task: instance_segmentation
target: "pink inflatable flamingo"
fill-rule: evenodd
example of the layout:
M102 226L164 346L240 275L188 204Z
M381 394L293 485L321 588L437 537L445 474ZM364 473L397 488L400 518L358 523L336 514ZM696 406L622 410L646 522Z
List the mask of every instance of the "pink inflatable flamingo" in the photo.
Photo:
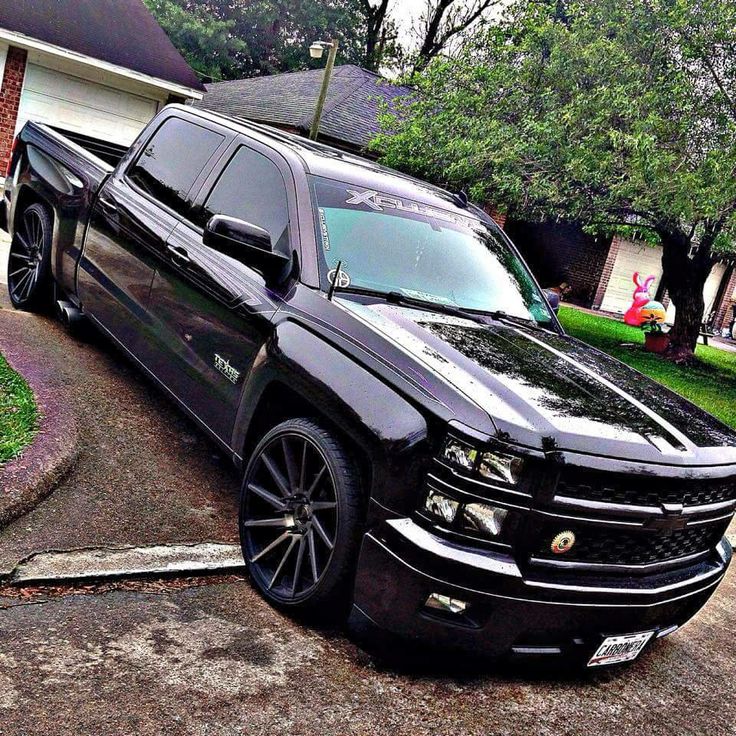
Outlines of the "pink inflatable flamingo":
M649 293L649 289L656 277L652 275L648 276L643 284L639 272L633 273L633 281L636 286L633 296L633 303L624 316L624 322L629 325L640 327L642 320L641 311L643 307L649 303L651 298Z

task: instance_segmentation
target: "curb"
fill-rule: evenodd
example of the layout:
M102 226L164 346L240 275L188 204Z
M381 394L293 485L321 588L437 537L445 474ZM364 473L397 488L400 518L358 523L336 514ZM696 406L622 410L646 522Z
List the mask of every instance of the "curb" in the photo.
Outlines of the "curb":
M220 574L242 574L247 572L240 545L217 542L200 542L202 543L160 544L138 547L118 547L86 548L63 551L44 551L33 554L18 563L12 573L1 583L17 587L60 585L69 585L79 583L167 577L174 578Z
M38 356L25 353L13 344L12 333L0 334L0 350L12 368L24 378L34 393L40 417L38 432L29 446L17 457L0 467L0 528L7 526L10 522L27 513L52 492L54 488L75 463L79 453L79 433L75 415L57 388L57 382L50 366Z

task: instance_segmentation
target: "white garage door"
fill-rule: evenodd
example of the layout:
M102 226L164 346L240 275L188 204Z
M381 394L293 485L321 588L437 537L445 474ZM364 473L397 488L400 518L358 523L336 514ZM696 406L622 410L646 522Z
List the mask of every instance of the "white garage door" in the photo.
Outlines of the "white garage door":
M29 120L44 123L103 140L129 146L138 134L157 111L157 101L68 75L33 64L27 66L18 117L17 131Z
M710 312L714 310L715 306L715 301L718 295L720 285L726 270L726 266L718 262L714 266L705 284L703 294L705 307L704 316L705 320ZM667 322L670 323L674 322L675 314L675 306L671 302L667 310Z
M650 288L650 294L654 297L662 274L661 253L661 248L657 246L650 246L642 242L620 241L619 250L612 272L611 277L600 308L605 311L617 313L623 313L631 306L634 289L633 275L636 271L644 278L653 275L655 279Z

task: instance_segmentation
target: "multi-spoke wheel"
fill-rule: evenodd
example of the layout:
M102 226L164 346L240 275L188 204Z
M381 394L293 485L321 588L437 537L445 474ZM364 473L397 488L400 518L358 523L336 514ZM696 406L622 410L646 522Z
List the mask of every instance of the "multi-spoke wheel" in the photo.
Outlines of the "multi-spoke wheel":
M245 473L240 507L240 530L242 547L252 578L264 596L274 603L308 609L342 601L350 585L360 537L361 504L359 474L339 442L330 434L312 421L297 419L284 422L269 432L254 450Z
M10 248L8 267L8 288L11 301L16 308L30 310L40 308L50 297L49 283L52 224L51 219L45 208L39 204L35 204L25 209L18 220Z

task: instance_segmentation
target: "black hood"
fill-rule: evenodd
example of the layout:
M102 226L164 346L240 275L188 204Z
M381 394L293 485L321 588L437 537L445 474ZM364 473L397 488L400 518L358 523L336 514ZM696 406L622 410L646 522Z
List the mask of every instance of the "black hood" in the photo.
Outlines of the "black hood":
M616 360L572 338L545 331L494 323L486 325L429 312L383 304L368 306L340 300L358 318L402 348L411 359L413 369L430 373L433 380L444 380L487 412L497 430L518 444L541 449L553 443L559 450L617 458L634 462L654 462L681 465L721 465L736 463L736 433L698 407Z

